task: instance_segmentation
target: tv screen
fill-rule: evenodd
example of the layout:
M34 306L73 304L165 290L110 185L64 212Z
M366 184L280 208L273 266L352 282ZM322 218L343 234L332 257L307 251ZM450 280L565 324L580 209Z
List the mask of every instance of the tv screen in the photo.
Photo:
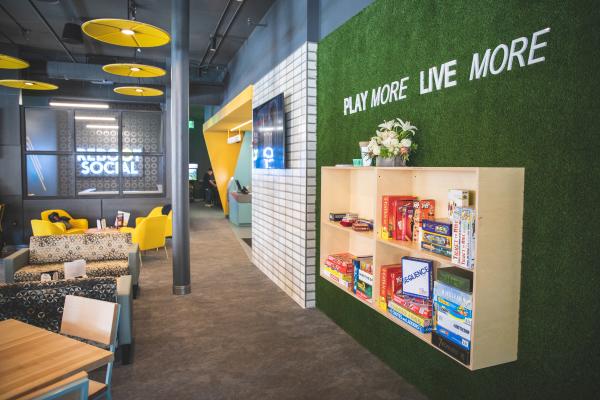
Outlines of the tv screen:
M198 179L197 172L198 168L198 164L196 163L190 163L189 166L189 181L195 181Z
M257 107L253 111L253 158L254 168L263 169L285 169L285 123L284 100L283 92L265 103Z

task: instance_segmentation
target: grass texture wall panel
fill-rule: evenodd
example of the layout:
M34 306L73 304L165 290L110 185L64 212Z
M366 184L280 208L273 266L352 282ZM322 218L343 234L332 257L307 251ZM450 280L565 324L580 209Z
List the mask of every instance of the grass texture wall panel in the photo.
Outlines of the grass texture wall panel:
M598 218L599 130L600 11L597 2L567 0L527 1L486 1L378 0L320 42L318 53L318 124L317 167L346 163L359 156L358 141L369 139L380 122L396 117L407 119L419 128L417 140L420 147L410 163L419 166L526 167L519 344L518 361L473 372L469 372L320 278L317 282L317 306L354 337L431 397L440 399L593 398L599 387L599 349L595 339L599 332L597 295L599 284ZM552 30L542 38L548 45L539 52L545 61L469 82L472 55L524 36L548 27ZM343 98L399 79L409 75L407 99L343 116ZM419 71L457 59L457 86L427 94L419 95Z

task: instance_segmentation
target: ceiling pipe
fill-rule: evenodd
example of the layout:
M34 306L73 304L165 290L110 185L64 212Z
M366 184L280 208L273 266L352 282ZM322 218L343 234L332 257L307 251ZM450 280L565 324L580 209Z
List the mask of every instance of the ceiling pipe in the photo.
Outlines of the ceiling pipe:
M52 34L56 40L67 54L73 63L76 63L77 61L73 55L70 51L65 45L57 34L39 10L35 5L32 0L28 0L30 5L34 10L40 19L45 25L47 28Z
M233 1L234 0L229 0L226 6L219 19L215 29L213 33L209 39L209 43L200 62L200 66L202 67L206 58L207 54L210 52L211 44L214 37L216 41L216 36L218 33L219 29L220 29L226 15Z
M246 3L246 1L242 1L238 8L236 10L225 31L222 36L221 40L219 41L215 50L212 54L208 63L209 64L212 62L218 53L221 47L222 42L224 41L228 34L230 29L239 15L239 13Z
M26 37L29 31L29 30L19 23L17 19L0 3L0 8L19 28L21 32L22 36Z

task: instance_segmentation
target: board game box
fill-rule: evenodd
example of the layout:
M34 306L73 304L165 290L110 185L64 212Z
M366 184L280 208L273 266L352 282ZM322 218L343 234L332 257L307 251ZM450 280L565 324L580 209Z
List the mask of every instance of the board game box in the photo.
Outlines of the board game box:
M436 280L456 288L462 291L470 293L472 292L473 286L472 272L470 272L458 267L450 267L446 268L438 268L437 273Z
M402 257L402 293L418 297L427 299L431 298L432 292L432 286L433 264L431 260L409 257Z
M402 289L401 282L402 277L401 276L402 268L400 264L394 264L392 265L385 265L381 267L379 287L379 306L383 311L387 311L387 304L389 300L391 300L393 295Z
M435 330L432 333L431 340L433 345L456 359L462 363L466 365L470 365L470 351L463 348L437 334Z
M424 318L413 313L392 301L388 302L388 312L395 317L399 319L415 329L422 333L428 333L432 331L432 320L430 319Z

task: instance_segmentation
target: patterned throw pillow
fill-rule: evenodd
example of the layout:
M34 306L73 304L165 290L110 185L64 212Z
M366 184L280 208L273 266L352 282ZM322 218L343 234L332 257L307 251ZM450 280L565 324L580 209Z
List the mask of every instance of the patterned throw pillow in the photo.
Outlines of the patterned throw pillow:
M110 234L83 234L69 235L35 236L31 237L29 251L30 249L29 260L30 264L61 263L68 262L78 259L84 259L87 261L101 261L127 259L129 250L132 245L130 233L112 233Z

